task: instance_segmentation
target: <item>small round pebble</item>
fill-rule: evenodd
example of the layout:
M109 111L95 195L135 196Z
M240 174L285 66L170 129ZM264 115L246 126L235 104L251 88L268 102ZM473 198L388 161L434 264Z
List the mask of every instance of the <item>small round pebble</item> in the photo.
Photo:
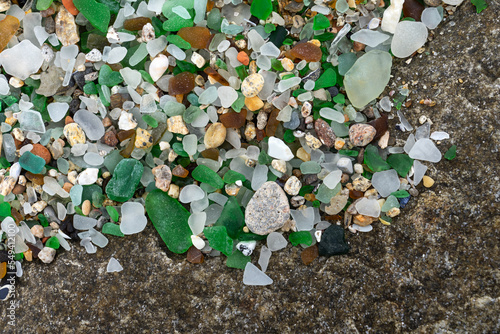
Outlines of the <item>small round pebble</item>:
M374 138L376 134L376 129L372 126L368 124L355 124L349 128L349 138L353 145L360 147L368 145Z
M254 73L245 78L241 86L241 91L245 97L253 97L255 96L263 89L264 85L264 79L262 75L257 73Z

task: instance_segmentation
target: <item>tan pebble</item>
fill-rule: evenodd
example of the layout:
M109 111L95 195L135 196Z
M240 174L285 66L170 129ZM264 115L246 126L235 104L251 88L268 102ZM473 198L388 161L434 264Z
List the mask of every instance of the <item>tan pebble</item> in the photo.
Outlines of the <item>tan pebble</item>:
M299 179L295 176L291 176L286 182L284 186L284 189L287 194L293 196L298 195L299 192L301 187L302 187L302 184Z
M244 234L245 233L249 233L250 231L247 226L244 226L243 229Z
M227 131L226 130L225 126L221 123L217 122L219 123L214 123L210 125L205 134L204 139L204 144L206 149L215 148L216 148L223 144L225 140Z
M153 138L151 134L147 131L141 128L137 128L136 133L135 142L135 146L136 148L145 149L151 147L153 144Z
M322 146L322 142L320 140L309 133L308 132L305 136L306 143L310 148L314 149L318 149Z
M35 225L31 228L31 232L35 237L39 238L43 238L44 234L44 229L42 225Z
M422 180L423 182L424 187L429 188L433 186L435 182L431 177L425 175Z
M246 126L244 134L247 141L252 141L256 136L256 127L254 123L252 122L248 122Z
M76 144L84 144L86 141L86 137L84 132L82 128L76 123L69 123L64 127L63 132L70 145L73 146Z
M292 60L288 58L284 57L286 58L281 59L281 63L285 71L290 72L294 69L294 64Z
M400 214L400 209L395 207L393 208L392 208L388 211L386 212L387 216L391 217L391 218L396 216Z
M236 196L241 188L241 187L235 184L226 184L225 186L225 190L227 194L227 195L232 196Z
M55 230L59 229L59 224L56 222L52 222L48 225L51 227L53 227L51 228Z
M189 133L189 130L188 130L182 117L182 115L176 115L178 116L173 116L168 119L167 122L167 130L173 133L176 133L185 135Z
M55 19L55 24L56 34L58 38L61 42L63 46L67 46L76 44L80 39L78 32L78 28L75 22L74 16L69 13L63 6L60 6L59 12Z
M180 191L179 186L178 186L174 184L170 184L168 191L168 195L173 198L178 198L179 196Z
M241 91L245 97L253 97L257 95L262 89L264 86L264 79L262 75L257 73L254 73L245 78L241 86Z
M312 40L307 43L310 43L318 47L322 46L321 45L321 42L319 40L315 39Z
M155 179L155 184L157 188L163 190L161 191L167 192L169 188L172 178L172 173L169 166L165 165L160 165L152 169L152 174L154 175Z
M25 138L23 132L20 128L15 128L12 130L12 134L16 140L21 141L21 142L25 140Z
M342 138L336 138L335 145L334 144L335 149L340 150L344 147L345 143L345 140Z
M264 105L264 103L259 97L255 96L253 97L246 97L245 100L245 105L249 111L255 111L261 109Z
M311 103L306 101L302 106L301 109L301 114L304 118L308 117L311 113L312 109L312 107Z
M303 147L301 147L297 150L296 154L297 158L301 159L303 161L310 161L311 157L309 153L307 153Z
M63 188L65 191L69 193L71 189L73 186L73 184L69 182L65 182L67 183L64 183Z
M283 160L274 159L271 164L274 169L282 173L286 173L286 162Z
M5 121L5 123L6 123L12 126L16 124L17 120L16 118L12 117L7 117Z
M90 213L91 209L91 204L90 200L85 200L82 205L82 213L86 216Z

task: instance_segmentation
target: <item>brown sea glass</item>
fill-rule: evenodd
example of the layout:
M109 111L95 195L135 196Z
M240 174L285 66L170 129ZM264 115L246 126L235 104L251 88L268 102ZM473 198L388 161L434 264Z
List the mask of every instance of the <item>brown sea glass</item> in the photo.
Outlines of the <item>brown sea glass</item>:
M403 13L404 17L409 17L414 19L417 21L421 21L421 15L423 11L426 8L417 0L405 0L404 4L403 5Z
M315 62L320 61L322 56L322 52L320 48L317 46L311 43L305 42L307 43L300 43L296 45L290 51L290 53L293 57L298 58L304 60L308 62Z
M190 172L183 167L184 166L178 165L174 167L172 171L172 175L178 177L184 178L188 176Z
M225 78L220 75L217 71L210 67L208 67L204 69L204 71L205 73L214 80L225 86L229 86L229 84Z
M169 80L169 86L168 91L170 95L178 95L187 94L193 90L195 86L195 77L193 73L187 72L183 72L176 75Z
M268 121L267 125L265 129L266 135L270 137L275 135L277 129L280 122L280 121L276 119L278 117L279 111L279 110L275 108L271 113L268 119Z
M131 31L135 31L142 30L143 26L147 24L148 23L152 23L151 19L146 17L139 17L130 19L124 21L124 29Z
M233 112L229 112L221 115L219 117L220 122L227 128L239 128L245 125L246 121L247 110L246 109L242 109L240 113Z
M184 27L179 30L177 34L191 45L192 48L199 49L206 49L211 38L211 34L209 29L205 27Z

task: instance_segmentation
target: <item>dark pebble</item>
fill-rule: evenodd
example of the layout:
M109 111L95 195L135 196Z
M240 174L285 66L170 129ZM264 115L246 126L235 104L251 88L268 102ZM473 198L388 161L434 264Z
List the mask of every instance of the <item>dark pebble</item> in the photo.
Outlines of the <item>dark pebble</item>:
M332 87L327 88L328 92L330 93L331 97L334 97L338 95L339 94L339 90L336 86L332 86Z
M319 255L324 256L340 255L348 253L349 249L349 245L346 243L345 238L344 230L341 226L337 225L332 225L323 232L321 237L321 241L318 245L318 249Z

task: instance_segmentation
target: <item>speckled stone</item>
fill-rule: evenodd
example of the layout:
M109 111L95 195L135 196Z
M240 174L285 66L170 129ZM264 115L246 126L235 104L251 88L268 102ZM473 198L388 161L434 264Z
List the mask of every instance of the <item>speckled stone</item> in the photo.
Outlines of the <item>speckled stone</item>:
M63 46L67 46L75 44L79 42L80 38L78 34L78 29L75 20L74 16L67 11L63 6L60 6L60 10L56 17L55 22L55 26L56 34L58 38Z
M169 167L169 166L164 165L160 165L152 169L152 172L155 178L155 186L165 192L167 192L169 189L172 178L172 173Z
M266 235L281 228L290 217L290 207L285 193L281 187L275 182L270 181L263 184L255 193L247 205L245 213L245 221L247 226L251 232L261 235Z
M263 76L257 73L255 73L250 75L244 79L241 85L241 91L245 97L250 98L255 96L261 91L264 86L264 80Z
M153 138L151 134L147 131L141 128L137 128L136 132L135 143L135 147L138 148L145 149L151 147L153 144Z
M63 132L63 133L67 140L70 145L73 146L76 144L84 144L86 141L86 137L84 132L82 128L76 123L69 123L64 127Z
M376 129L372 126L368 124L355 124L350 127L349 132L349 138L353 145L360 147L368 145L374 138L376 134Z
M319 117L315 122L314 126L317 134L320 140L323 144L329 148L332 148L335 144L336 137L332 129L328 123Z
M299 179L295 176L291 176L286 182L284 188L285 192L289 195L293 196L298 195L299 192L301 187L302 187L302 184Z
M44 247L38 254L38 258L43 262L47 264L52 262L53 261L56 254L56 250L52 248L48 247Z
M184 135L189 133L189 130L188 130L184 121L181 114L176 116L171 116L167 121L167 130L173 133L184 134Z

